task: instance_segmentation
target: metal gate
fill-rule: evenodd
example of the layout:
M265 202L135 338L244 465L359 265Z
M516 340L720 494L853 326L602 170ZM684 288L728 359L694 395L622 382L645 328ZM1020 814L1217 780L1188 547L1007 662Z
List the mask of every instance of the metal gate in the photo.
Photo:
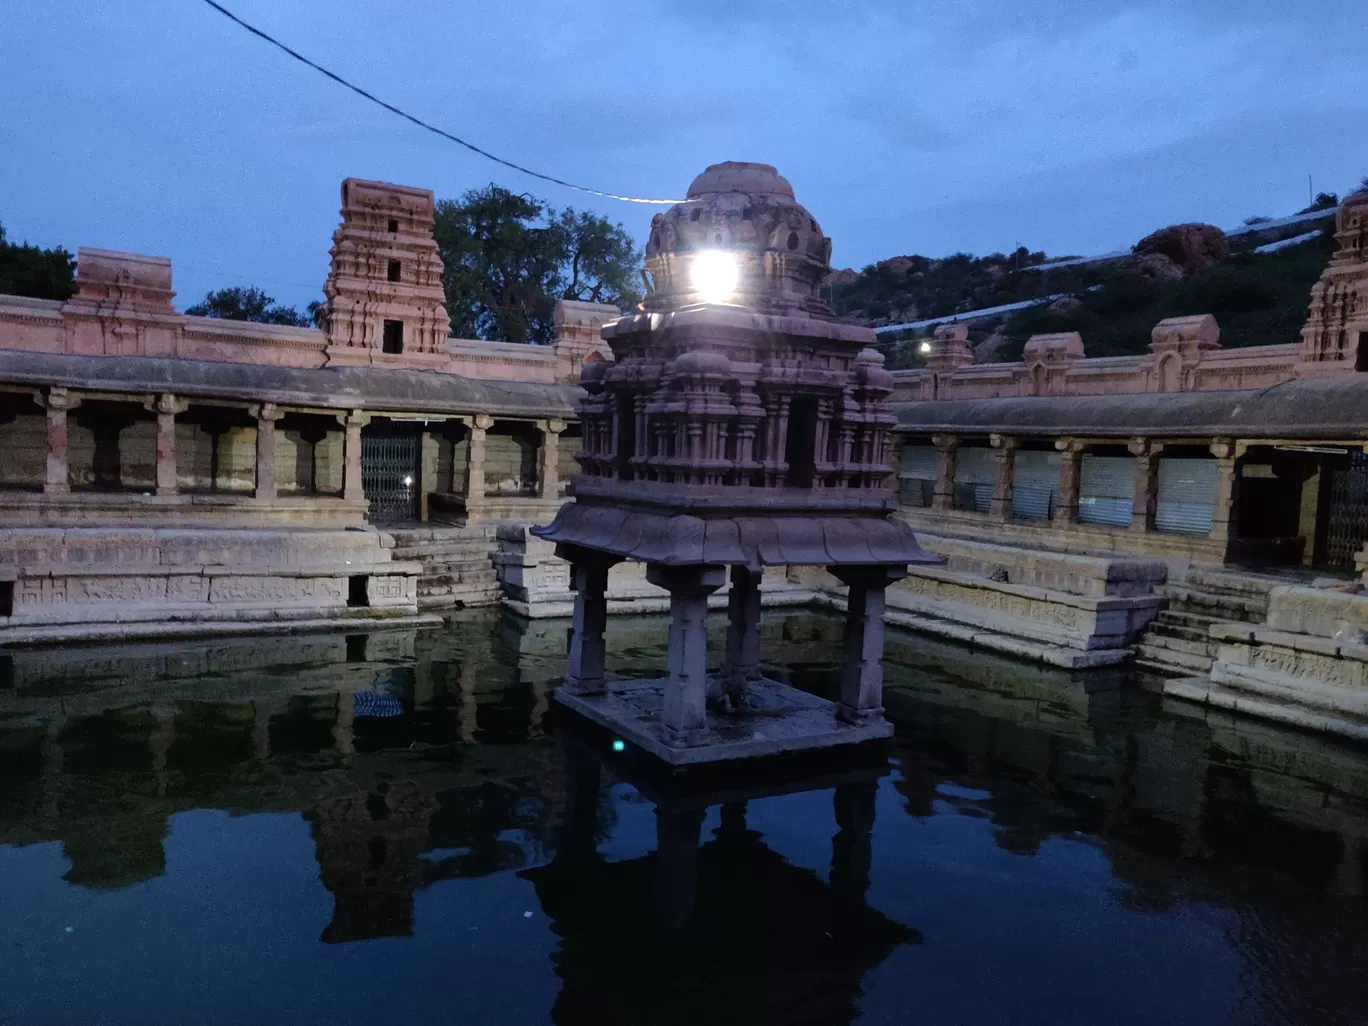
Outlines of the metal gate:
M1359 449L1350 454L1348 465L1332 472L1330 503L1326 533L1325 562L1327 566L1348 569L1354 567L1354 557L1368 537L1368 455Z
M362 432L362 480L364 493L370 504L368 517L371 522L409 521L418 519L419 475L419 440L416 428L399 425L373 425Z

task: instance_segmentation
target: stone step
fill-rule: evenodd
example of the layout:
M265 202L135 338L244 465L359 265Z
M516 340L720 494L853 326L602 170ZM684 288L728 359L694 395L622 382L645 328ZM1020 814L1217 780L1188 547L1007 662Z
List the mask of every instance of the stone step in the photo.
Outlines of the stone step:
M1259 577L1208 568L1195 567L1188 570L1180 584L1194 589L1220 595L1230 595L1261 600L1266 604L1268 595L1272 588L1282 583L1275 579Z
M414 546L397 546L392 552L395 559L423 560L445 558L488 558L494 550L493 546L483 543L478 544Z
M1218 595L1181 586L1170 586L1164 590L1168 598L1170 610L1211 615L1221 619L1258 623L1262 623L1267 615L1267 601L1232 595Z
M1194 639L1186 638L1148 631L1142 638L1142 645L1152 650L1161 649L1174 653L1181 653L1208 658L1214 658L1214 648L1204 636Z
M1190 668L1177 666L1164 662L1137 657L1133 663L1134 669L1152 677L1166 679L1193 676Z
M1212 656L1205 654L1196 654L1154 645L1147 638L1142 641L1137 650L1137 659L1144 662L1147 666L1154 665L1176 669L1185 669L1189 675L1209 672L1213 662Z
M1186 612L1180 610L1167 609L1159 611L1153 622L1206 631L1213 623L1222 622L1222 618L1205 614Z
M1180 639L1188 641L1205 643L1209 636L1207 628L1164 622L1152 622L1145 633L1145 637L1160 637Z

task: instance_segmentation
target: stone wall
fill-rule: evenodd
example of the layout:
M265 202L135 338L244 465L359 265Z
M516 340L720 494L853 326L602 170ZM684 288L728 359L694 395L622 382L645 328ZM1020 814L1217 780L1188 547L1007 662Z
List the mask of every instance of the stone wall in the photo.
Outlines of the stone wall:
M12 529L0 529L0 607L0 644L79 637L163 635L176 630L202 632L324 625L371 618L415 617L417 564L392 560L393 539L374 531L247 531L151 529Z

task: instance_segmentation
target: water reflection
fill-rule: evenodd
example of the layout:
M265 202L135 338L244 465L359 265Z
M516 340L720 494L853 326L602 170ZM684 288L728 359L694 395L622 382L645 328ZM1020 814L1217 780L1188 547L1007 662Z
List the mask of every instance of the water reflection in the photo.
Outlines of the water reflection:
M14 651L0 656L0 947L0 1022L179 1021L213 999L231 1022L300 1002L294 1018L335 1022L464 1011L485 1021L792 1022L906 1021L911 1002L935 1022L1353 1022L1367 996L1368 930L1362 901L1368 833L1368 757L1363 750L1166 700L1132 687L1122 671L1075 676L906 633L889 634L886 705L898 728L889 771L854 766L731 781L682 795L610 756L601 742L555 730L547 697L564 670L565 623L463 613L447 630ZM839 623L810 613L768 616L762 641L769 675L830 695L838 683ZM641 677L663 672L663 620L613 620L608 640L614 672ZM75 963L49 934L74 908L111 923ZM160 938L151 925L161 910L194 908L227 918ZM211 967L235 950L261 981L250 997ZM481 966L454 1004L437 983L450 965ZM122 951L136 951L151 992L131 987ZM388 967L367 976L349 952Z

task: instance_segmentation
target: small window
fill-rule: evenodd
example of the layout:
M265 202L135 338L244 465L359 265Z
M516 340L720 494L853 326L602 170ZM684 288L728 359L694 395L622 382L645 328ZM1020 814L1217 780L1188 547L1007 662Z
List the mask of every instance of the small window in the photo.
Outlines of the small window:
M1368 371L1368 332L1359 332L1357 341L1355 367L1356 371L1361 372Z
M387 274L387 280L390 282L399 282L401 279L401 272L402 268L401 261L392 259L388 261Z
M797 249L799 245L799 235L795 232L790 232L787 239L787 247L791 252Z
M348 594L347 603L348 607L364 607L369 606L368 589L368 575L355 575L348 578Z
M0 581L0 616L8 617L13 615L14 594L15 585L14 581Z
M388 220L388 232L393 233L397 233L399 224L397 219L392 218Z
M403 322L396 320L384 320L383 325L383 332L382 349L385 354L399 354L403 352Z

